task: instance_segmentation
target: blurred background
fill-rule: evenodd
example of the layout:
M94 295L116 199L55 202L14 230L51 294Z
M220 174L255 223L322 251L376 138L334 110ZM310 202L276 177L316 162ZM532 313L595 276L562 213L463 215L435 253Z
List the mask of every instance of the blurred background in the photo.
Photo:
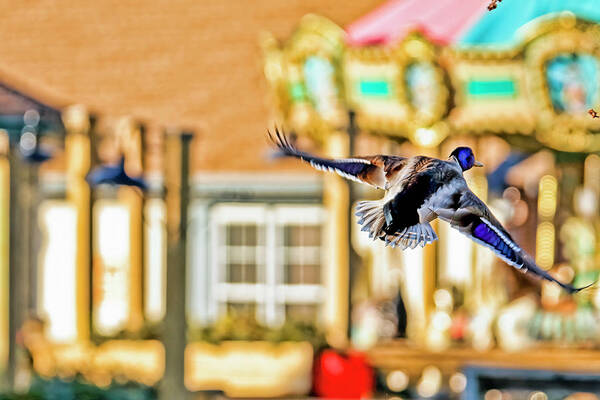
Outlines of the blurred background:
M597 281L600 269L600 120L589 110L600 106L600 8L595 0L507 0L490 4L485 0L366 0L212 1L170 0L77 2L61 0L3 1L0 52L0 390L2 399L137 399L316 398L409 399L413 398L509 400L596 399L600 394L600 295L594 288L570 297L554 285L525 277L443 223L434 224L440 240L424 248L402 251L372 241L359 229L352 211L357 200L380 198L382 192L315 171L298 161L275 159L265 130L282 125L302 148L328 157L380 154L447 156L457 145L469 145L486 167L465 174L469 184L539 265L561 280L578 286Z

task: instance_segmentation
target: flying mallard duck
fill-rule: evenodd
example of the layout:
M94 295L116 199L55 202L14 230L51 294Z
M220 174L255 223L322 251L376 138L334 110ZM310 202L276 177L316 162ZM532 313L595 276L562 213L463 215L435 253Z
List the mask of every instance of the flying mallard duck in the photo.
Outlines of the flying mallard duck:
M487 207L469 188L463 176L463 172L484 165L476 160L470 147L458 147L452 152L447 161L424 156L407 157L380 155L342 159L325 159L297 150L277 128L274 136L268 133L270 138L279 149L281 155L295 157L309 163L316 169L335 172L345 178L372 186L387 191L382 199L373 201L362 201L357 204L356 213L363 231L368 231L371 238L384 240L386 245L414 248L419 245L423 247L439 238L429 223L438 217L474 241L489 248L502 260L524 273L528 272L539 277L556 283L570 293L575 293L588 287L577 288L559 281L537 265L533 259L521 249Z

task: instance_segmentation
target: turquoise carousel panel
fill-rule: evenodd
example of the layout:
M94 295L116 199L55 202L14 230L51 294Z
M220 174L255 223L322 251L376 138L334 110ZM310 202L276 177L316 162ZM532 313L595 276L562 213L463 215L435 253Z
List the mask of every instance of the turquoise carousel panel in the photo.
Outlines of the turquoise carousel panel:
M598 60L593 56L586 54L561 54L547 62L546 75L549 92L554 110L558 113L578 114L582 113L598 104L599 97L598 82L599 75L598 70Z
M410 65L406 68L405 77L408 101L416 110L425 111L429 111L435 106L438 93L438 89L436 82L435 71L431 63L425 62L418 62Z
M324 58L316 56L309 56L304 63L303 70L307 94L309 99L320 116L327 119L336 114L338 103L338 99L339 93L335 83L335 70L330 61Z

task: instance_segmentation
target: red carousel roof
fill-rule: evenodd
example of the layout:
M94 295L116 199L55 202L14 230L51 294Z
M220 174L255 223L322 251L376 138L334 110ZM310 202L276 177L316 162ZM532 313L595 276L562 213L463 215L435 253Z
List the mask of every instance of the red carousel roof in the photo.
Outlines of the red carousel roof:
M441 44L451 44L458 40L462 34L474 25L486 11L488 2L481 0L391 0L346 27L348 44L357 46L373 44L384 44L396 41L412 31L417 30L421 32L434 42Z

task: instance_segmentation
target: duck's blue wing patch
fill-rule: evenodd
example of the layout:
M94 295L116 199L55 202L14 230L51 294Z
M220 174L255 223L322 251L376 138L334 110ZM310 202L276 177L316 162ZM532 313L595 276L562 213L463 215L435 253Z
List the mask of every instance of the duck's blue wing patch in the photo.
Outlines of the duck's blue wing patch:
M570 293L575 293L587 287L577 288L560 281L538 266L532 258L521 249L491 213L485 204L470 191L465 191L461 196L458 202L452 207L434 210L440 218L450 223L455 228L476 242L489 248L500 258L507 263L523 272L528 272L539 277L556 283Z
M522 265L523 261L517 252L521 249L507 235L496 229L486 220L480 219L480 222L474 224L474 228L472 230L472 235L474 239L477 239L484 243L500 256L508 262L515 265Z

